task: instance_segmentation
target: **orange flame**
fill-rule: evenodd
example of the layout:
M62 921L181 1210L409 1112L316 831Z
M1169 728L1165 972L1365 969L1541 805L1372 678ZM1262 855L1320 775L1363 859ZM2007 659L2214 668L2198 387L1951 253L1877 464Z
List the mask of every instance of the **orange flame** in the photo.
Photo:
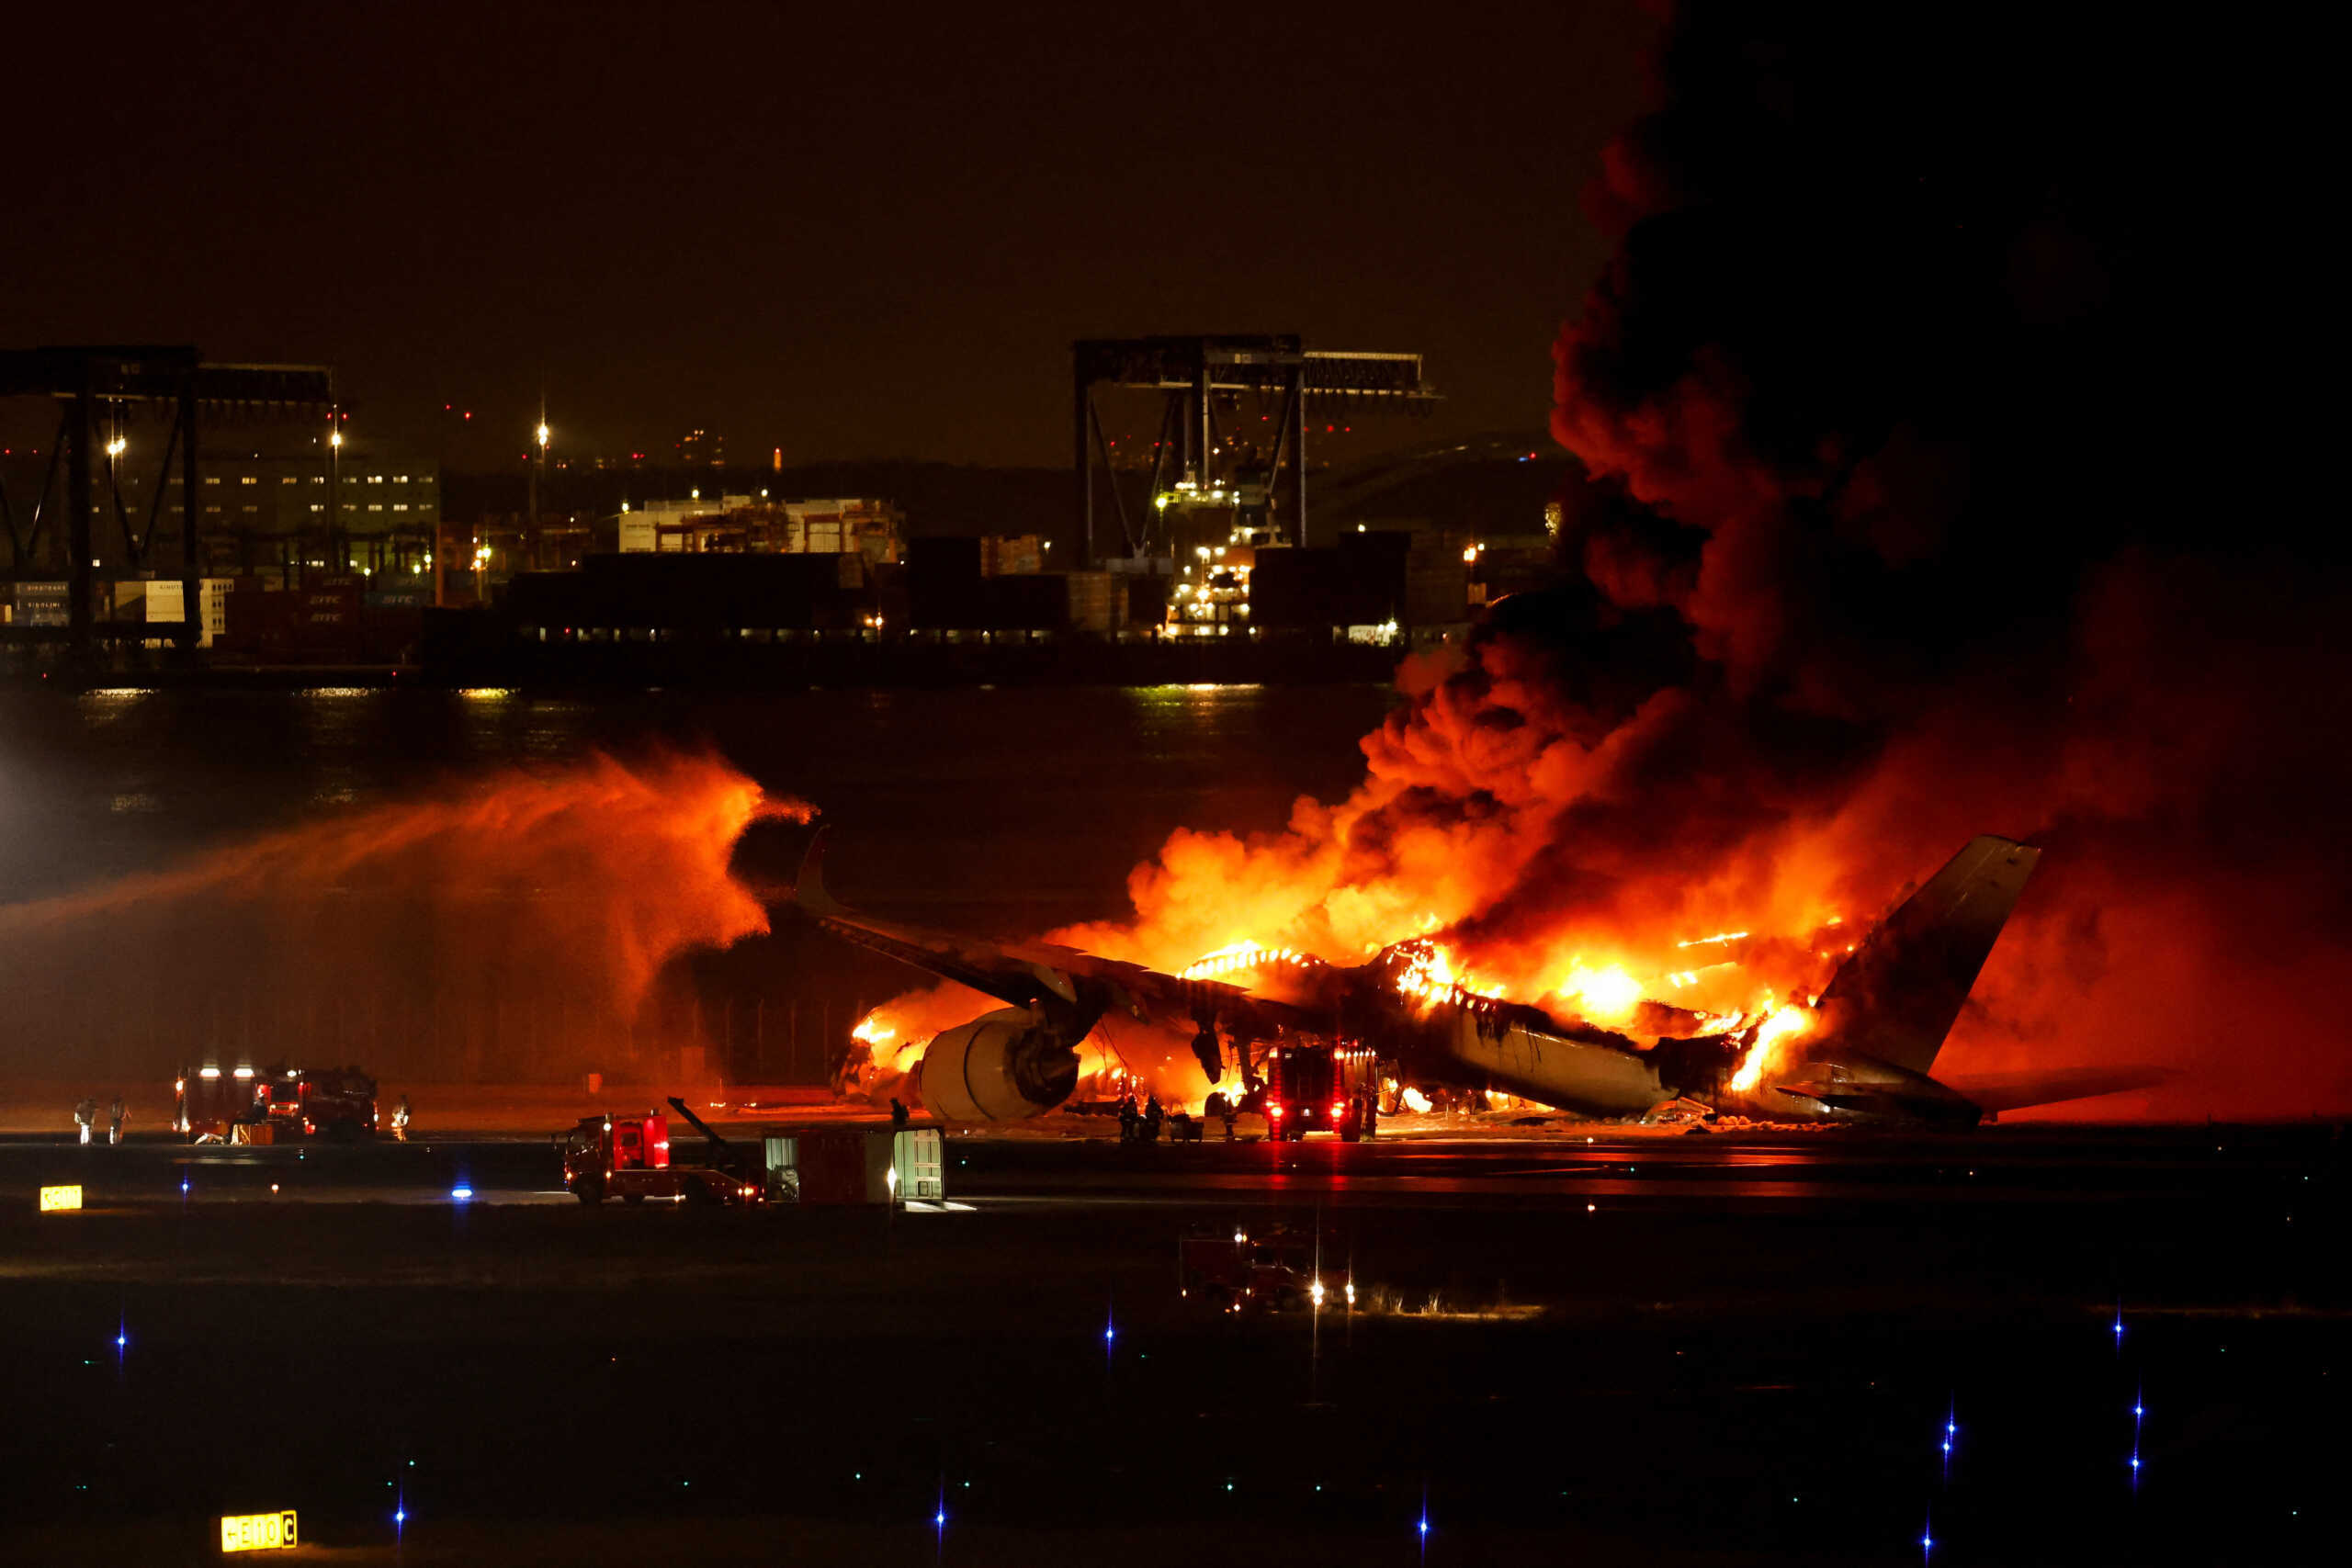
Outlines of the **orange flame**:
M1645 998L1645 986L1620 964L1595 971L1579 964L1563 977L1551 994L1564 1002L1570 1003L1577 1013L1587 1020L1606 1025L1629 1021Z
M1782 1066L1786 1043L1811 1029L1815 1015L1808 1010L1793 1003L1778 1007L1758 1025L1747 1053L1731 1080L1731 1088L1742 1093L1754 1092L1768 1070L1777 1070Z

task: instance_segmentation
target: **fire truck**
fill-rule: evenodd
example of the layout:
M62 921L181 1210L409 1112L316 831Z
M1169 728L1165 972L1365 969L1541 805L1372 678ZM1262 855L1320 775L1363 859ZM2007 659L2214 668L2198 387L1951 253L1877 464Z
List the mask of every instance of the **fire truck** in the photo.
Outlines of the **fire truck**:
M599 1205L609 1196L636 1206L653 1197L702 1205L751 1204L762 1201L765 1184L760 1171L746 1166L739 1152L673 1097L670 1103L703 1132L713 1146L710 1164L673 1164L668 1116L656 1110L639 1116L597 1115L582 1118L563 1140L564 1185L584 1205Z
M1280 1224L1255 1234L1237 1226L1231 1233L1199 1231L1179 1239L1179 1280L1182 1298L1204 1310L1240 1314L1303 1309L1311 1303L1315 1258L1310 1238Z
M1302 1141L1309 1131L1331 1131L1345 1142L1359 1141L1377 1131L1377 1064L1373 1051L1344 1044L1289 1041L1268 1051L1261 1098L1270 1141Z
M175 1129L193 1143L207 1139L286 1140L300 1136L324 1136L342 1143L374 1136L378 1131L377 1084L371 1077L354 1067L310 1070L277 1066L260 1069L243 1064L226 1070L214 1064L183 1071L175 1081Z

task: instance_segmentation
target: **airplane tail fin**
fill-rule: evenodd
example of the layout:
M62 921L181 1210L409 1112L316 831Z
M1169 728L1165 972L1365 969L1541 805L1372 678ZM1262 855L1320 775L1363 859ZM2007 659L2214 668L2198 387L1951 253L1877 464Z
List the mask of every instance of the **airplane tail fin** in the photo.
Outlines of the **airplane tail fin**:
M1841 966L1821 997L1821 1010L1839 1042L1892 1066L1924 1075L1928 1073L2039 858L2040 849L1990 834L1974 839L1881 923L1857 953Z
M825 887L822 875L822 858L831 829L829 826L820 828L808 845L797 875L793 894L794 902L808 914L820 917L842 908Z

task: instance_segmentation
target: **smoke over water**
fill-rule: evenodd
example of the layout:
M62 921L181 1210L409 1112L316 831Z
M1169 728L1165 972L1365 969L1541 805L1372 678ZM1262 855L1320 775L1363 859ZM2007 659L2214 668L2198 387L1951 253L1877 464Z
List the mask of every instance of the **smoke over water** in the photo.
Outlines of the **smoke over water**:
M2235 400L2260 381L2196 315L2215 292L2176 191L2211 161L2167 97L2178 82L2109 26L2036 12L2030 31L1984 21L1923 34L1904 9L1742 6L1679 10L1657 59L1658 107L1611 147L1586 206L1619 240L1613 261L1557 340L1554 432L1587 474L1561 501L1561 585L1496 607L1466 649L1406 662L1401 709L1364 741L1365 782L1341 803L1298 802L1288 831L1263 839L1182 829L1130 878L1133 919L1054 933L1057 941L1169 969L1242 938L1355 963L1388 942L1430 931L1483 987L1613 1022L1632 992L1719 1013L1817 992L1850 937L1978 831L2030 839L2047 852L1936 1070L1964 1087L1973 1076L2148 1065L2177 1075L2161 1089L2083 1103L2094 1116L2292 1115L2352 1107L2340 1015L2352 930L2345 754L2351 682L2335 577L2290 553Z
M0 1070L28 1077L164 1080L184 1060L359 1064L383 1077L545 1082L589 1072L672 1076L677 1046L696 1044L692 1021L655 1017L647 1005L666 961L694 946L721 946L767 928L763 907L729 874L729 856L743 829L760 817L808 818L805 805L764 799L757 784L714 758L668 758L632 767L602 757L562 772L500 774L435 798L374 807L214 851L175 868L41 901L0 907L0 939L12 952L8 1036Z

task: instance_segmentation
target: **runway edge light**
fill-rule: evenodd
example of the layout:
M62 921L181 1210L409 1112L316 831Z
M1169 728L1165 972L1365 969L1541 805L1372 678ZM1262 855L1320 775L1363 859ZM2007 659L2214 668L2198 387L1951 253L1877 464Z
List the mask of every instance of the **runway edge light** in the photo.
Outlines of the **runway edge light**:
M299 1544L296 1510L288 1509L268 1513L243 1516L223 1516L220 1519L220 1551L225 1553L254 1551L292 1549Z
M79 1211L83 1206L84 1190L81 1185L43 1186L39 1190L39 1212Z

